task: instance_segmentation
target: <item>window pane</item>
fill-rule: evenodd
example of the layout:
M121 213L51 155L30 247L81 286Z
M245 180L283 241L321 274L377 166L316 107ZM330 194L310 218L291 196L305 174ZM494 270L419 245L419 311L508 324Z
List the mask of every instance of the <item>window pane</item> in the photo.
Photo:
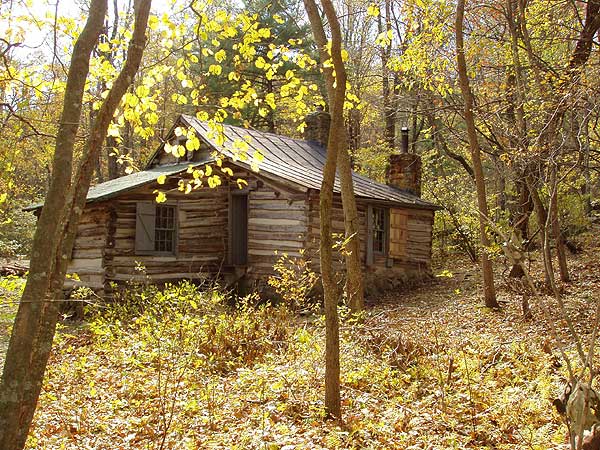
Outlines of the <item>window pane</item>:
M385 251L386 234L385 225L385 210L381 208L373 208L373 216L372 220L373 224L373 251L376 253L384 253Z
M161 252L174 252L176 231L175 228L175 207L171 206L158 205L156 208L155 231L155 250Z

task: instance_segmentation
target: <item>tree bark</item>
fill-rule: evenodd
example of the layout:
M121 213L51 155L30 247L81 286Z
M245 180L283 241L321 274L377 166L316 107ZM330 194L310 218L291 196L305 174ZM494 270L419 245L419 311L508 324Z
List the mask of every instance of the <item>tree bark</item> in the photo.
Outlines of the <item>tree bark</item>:
M118 144L115 137L109 136L106 140L106 153L107 163L108 179L110 180L118 178L120 176L117 158L113 153L118 149Z
M532 177L528 176L526 179L529 192L530 192L540 229L540 236L545 272L545 282L548 287L553 290L555 285L554 278L554 274L551 251L548 236L548 230L547 226L548 220L548 214L546 209L537 189L536 184Z
M83 91L88 73L90 56L100 34L107 7L106 0L92 0L87 22L75 45L68 76L62 116L56 143L51 184L36 230L32 252L30 273L19 306L8 349L0 390L0 448L18 450L24 447L39 395L55 332L62 287L77 228L77 223L83 209L95 163L101 150L108 126L123 94L131 82L139 67L145 43L145 33L151 0L137 0L136 5L136 21L125 64L101 108L91 130L76 176L72 179L74 141L78 129L81 112Z
M55 244L60 238L61 226L64 222L63 211L65 201L71 185L74 144L81 116L83 90L89 70L89 59L102 28L107 6L105 0L93 0L85 27L75 43L67 79L62 113L56 141L51 181L44 207L39 218L33 242L29 276L18 309L6 357L0 390L0 448L14 450L24 447L41 388L47 359L33 359L34 354L40 350L47 356L50 351L47 342L49 336L41 330L55 329L57 316L57 302L51 296L50 281L59 249Z
M396 121L396 117L394 101L395 92L393 83L390 82L390 71L388 64L391 54L392 44L390 43L385 46L380 46L380 56L382 64L382 94L385 126L384 137L385 141L391 149L395 149ZM378 31L381 34L392 30L390 18L391 14L391 9L390 0L385 0L385 18L380 14L378 17Z
M320 0L331 30L331 58L333 62L333 68L323 68L331 113L331 124L328 142L326 163L324 169L320 197L320 211L321 237L320 246L321 270L325 301L326 333L325 409L329 417L341 419L340 373L339 354L339 320L337 310L339 294L332 266L331 213L336 166L340 164L340 183L342 187L342 200L344 207L346 234L349 240L350 260L346 257L348 297L356 307L362 307L362 276L358 248L358 223L350 167L350 162L346 146L347 140L343 114L346 84L346 73L341 54L342 39L339 23L334 6L330 0ZM326 61L330 56L326 50L328 42L315 0L303 0L308 15L315 40L319 48L321 61Z
M362 266L360 258L360 246L359 229L360 225L357 211L356 200L354 195L351 162L347 147L346 131L343 126L336 144L339 145L337 162L340 181L342 204L344 216L346 245L345 251L346 275L346 295L349 306L352 312L356 314L364 309L364 292Z
M559 268L560 279L564 282L569 282L570 278L567 261L565 240L561 228L559 219L558 190L559 185L557 172L558 168L554 165L551 166L551 186L551 190L549 208L549 212L551 225L552 235L555 241L556 250Z
M486 307L499 308L496 298L492 264L487 253L487 248L490 243L486 228L489 217L486 195L486 190L480 151L474 119L473 110L473 98L470 88L464 51L463 24L465 4L465 0L458 0L456 12L455 30L457 47L456 51L459 80L464 102L465 119L469 144L471 152L476 185L480 231L480 239L482 247L481 262L483 277L484 300Z

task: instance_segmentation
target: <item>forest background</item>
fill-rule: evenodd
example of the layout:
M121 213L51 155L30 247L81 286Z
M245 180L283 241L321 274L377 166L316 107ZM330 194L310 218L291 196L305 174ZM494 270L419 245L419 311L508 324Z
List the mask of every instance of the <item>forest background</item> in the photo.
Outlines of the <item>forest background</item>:
M518 223L522 231L528 228L519 218L534 206L523 202L526 197L523 172L541 157L563 170L556 178L556 187L541 168L531 169L543 201L556 190L562 232L575 233L587 225L597 185L596 155L597 121L595 100L597 53L593 52L582 73L570 80L563 79L580 33L586 8L559 3L524 4L492 2L467 11L465 49L476 111L476 125L483 157L491 220L500 227ZM468 198L474 196L473 174L455 58L454 27L455 5L446 2L356 3L339 3L349 84L346 118L350 150L355 170L383 182L388 154L399 149L399 127L409 127L411 150L424 158L424 197L442 206L436 221L436 247L445 252L458 249L475 259L478 254L478 214ZM235 60L237 37L215 39L206 33L204 42L194 34L190 12L180 5L150 19L149 36L142 67L124 100L123 110L109 131L109 141L95 163L94 178L99 183L141 167L150 153L163 141L178 113L199 113L203 118L221 117L225 122L301 137L303 117L326 98L325 86L316 68L318 57L302 3L255 3L228 7L234 16L237 10L257 15L258 23L270 32L253 51L255 60L240 66ZM81 25L76 6L58 4L59 19L48 5L37 18L32 8L18 7L18 2L5 2L2 12L7 31L3 46L2 134L3 138L0 179L2 184L0 233L3 256L26 255L31 241L34 218L20 209L43 198L46 190L69 49ZM123 10L107 19L105 40L96 49L84 110L88 123L119 63L132 5L116 3ZM557 131L560 135L549 149L543 139L560 104L568 107ZM282 46L293 53L283 59L279 50ZM86 120L82 121L82 137L86 132ZM212 5L215 12L223 5Z
M349 150L355 170L383 182L388 154L397 150L400 127L409 127L411 150L423 157L425 197L443 207L435 219L435 254L441 260L459 253L483 264L485 305L497 306L491 271L485 271L486 261L506 261L516 279L526 274L524 255L539 248L545 288L562 303L553 265L558 263L558 278L565 283L571 279L566 248L578 251L577 236L592 225L598 186L597 31L600 26L600 4L510 0L472 5L457 3L420 1L336 4L343 40L342 56L348 77L344 106ZM303 5L295 2L189 5L174 3L164 12L149 16L147 46L140 66L109 127L106 144L93 160L93 178L97 183L137 169L166 136L175 116L189 112L217 124L223 121L299 137L304 116L318 104L326 104L327 88L316 63L324 59L313 42ZM68 16L60 12L61 2L40 8L34 3L2 2L3 19L1 101L3 153L0 163L1 252L10 257L27 254L35 226L33 218L21 208L42 198L47 190L69 59L82 24L71 4ZM126 43L132 36L133 4L112 3L100 41L94 47L90 73L84 90L83 117L74 149L81 154L120 67L124 65ZM42 38L30 48L32 30ZM523 301L523 316L529 317L529 305ZM535 293L538 289L533 281L528 288ZM80 4L83 18L88 5Z

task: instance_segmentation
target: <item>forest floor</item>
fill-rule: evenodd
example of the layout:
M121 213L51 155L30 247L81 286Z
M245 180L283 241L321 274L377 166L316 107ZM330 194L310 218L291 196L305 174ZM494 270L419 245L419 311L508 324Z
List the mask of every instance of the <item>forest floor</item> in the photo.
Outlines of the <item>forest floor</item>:
M192 310L170 310L173 298L189 298L185 289L160 296L161 310L171 314L129 316L120 322L106 317L60 327L28 445L32 449L140 449L403 449L566 449L566 429L551 403L562 387L567 372L545 316L554 318L562 343L576 364L574 346L550 296L545 298L543 306L532 301L533 321L522 320L521 297L512 292L509 283L497 274L498 296L503 308L498 312L483 307L478 267L455 260L432 281L404 292L389 293L369 308L362 324L343 320L341 330L343 422L323 421L323 360L324 324L320 316L297 316L280 308L242 309L232 313L215 306L199 306L191 299ZM600 291L600 254L597 239L590 236L583 252L569 259L573 282L561 285L566 306L585 342L590 336L590 326ZM535 261L532 272L540 279L539 261Z
M17 308L16 297L17 286L10 280L0 278L1 282L0 283L0 371L2 370L4 363L4 357L9 344L10 332Z

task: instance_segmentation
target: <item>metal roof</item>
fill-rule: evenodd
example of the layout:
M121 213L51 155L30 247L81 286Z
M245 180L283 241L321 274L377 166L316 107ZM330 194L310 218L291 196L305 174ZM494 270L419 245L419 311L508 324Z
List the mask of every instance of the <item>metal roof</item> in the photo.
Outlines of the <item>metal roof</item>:
M322 173L326 157L326 149L316 142L302 140L260 131L223 124L225 139L224 145L218 145L206 122L201 121L192 116L182 114L181 119L189 126L193 127L204 141L227 156L231 157L236 153L233 149L233 142L242 140L246 141L250 147L249 156L257 150L264 156L264 160L259 163L259 172L266 176L270 174L308 188L320 190L322 181ZM424 200L417 196L404 191L373 180L353 172L354 191L356 196L386 202L390 202L412 207L428 209L438 209L438 206ZM337 175L333 191L340 193L339 180Z
M210 161L214 158L210 158L203 161L187 163L157 166L153 168L123 176L91 187L88 192L86 201L89 203L97 202L111 198L119 194L142 186L155 181L160 175L170 176L187 170L190 165L199 165ZM43 203L32 205L23 209L29 211L35 210L43 206Z
M183 115L179 118L188 126L193 127L201 139L209 145L233 160L235 164L250 167L248 163L235 159L234 142L242 140L249 144L249 157L257 150L265 157L259 164L260 174L267 177L271 176L288 181L305 188L320 190L322 181L322 173L326 157L326 149L316 142L302 140L260 131L223 124L225 139L225 143L221 145L217 143L206 122L199 121L193 116ZM185 171L191 165L200 165L215 160L211 156L200 161L154 166L145 170L104 182L90 188L87 197L87 203L101 201L152 182L162 175L170 176ZM424 209L440 209L437 205L433 204L405 191L375 181L353 172L354 191L356 196L383 202ZM32 211L42 207L43 203L27 206L25 210ZM333 191L340 193L339 179L337 175ZM162 146L152 157L150 163L155 159Z

